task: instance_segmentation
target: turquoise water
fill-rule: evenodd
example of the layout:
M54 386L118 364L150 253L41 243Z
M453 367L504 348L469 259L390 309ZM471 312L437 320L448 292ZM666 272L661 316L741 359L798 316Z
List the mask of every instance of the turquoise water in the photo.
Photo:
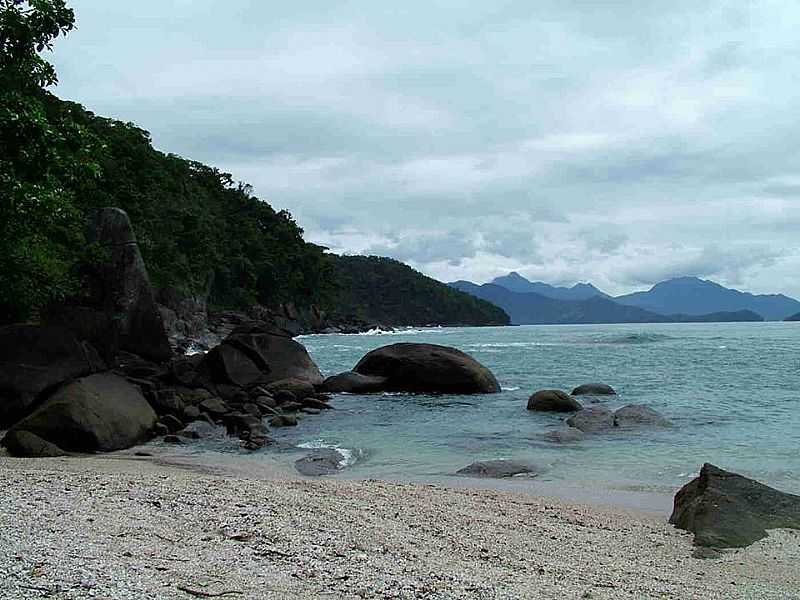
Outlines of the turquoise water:
M625 489L672 491L696 474L706 460L792 492L800 492L800 323L749 323L745 324L678 324L508 327L502 328L440 328L379 335L319 335L300 338L326 375L352 368L361 356L373 348L401 341L430 342L454 346L470 354L494 371L503 389L500 394L477 396L373 395L338 395L333 402L337 410L303 420L298 427L273 432L287 445L339 447L351 453L350 476L389 479L436 480L476 460L507 458L531 461L546 470L538 480ZM526 411L527 397L537 389L556 388L568 391L578 384L596 381L610 383L620 394L605 404L612 409L628 403L646 403L668 417L676 427L662 430L621 431L588 437L575 445L555 445L541 440L542 433L561 424L560 416Z

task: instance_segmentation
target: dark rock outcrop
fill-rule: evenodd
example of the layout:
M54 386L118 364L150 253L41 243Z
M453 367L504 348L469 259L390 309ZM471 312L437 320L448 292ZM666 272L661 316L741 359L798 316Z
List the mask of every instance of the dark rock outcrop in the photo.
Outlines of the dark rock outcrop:
M672 424L659 413L645 405L627 405L617 410L614 414L614 422L615 426L623 428L629 428L645 426L662 427L668 427Z
M457 471L458 475L487 478L506 478L521 475L525 475L531 477L536 475L539 471L535 466L520 462L501 459L475 462Z
M609 395L615 395L616 391L609 385L600 383L590 383L588 384L583 384L573 389L571 393L572 396L581 395L592 395L596 396Z
M348 371L326 378L322 385L322 389L331 393L343 393L364 394L375 393L386 389L388 380L386 377L365 375L354 371Z
M305 380L294 378L289 378L270 383L265 388L267 392L277 398L280 392L291 392L295 400L299 401L314 395L315 391L314 385Z
M340 470L345 457L339 452L335 450L326 448L314 450L308 455L295 461L295 468L302 474L308 476L318 476L334 474Z
M88 285L89 297L76 306L54 307L47 319L73 330L79 338L91 341L101 352L107 360L115 356L120 349L156 361L165 361L173 355L162 319L155 301L153 290L128 215L119 208L101 208L90 213L86 241L97 244L107 252L108 259L92 273Z
M104 367L96 353L88 344L79 342L73 333L65 327L28 325L11 325L0 328L0 428L9 426L33 410L42 393L63 382L92 373Z
M614 414L610 411L604 408L598 407L588 407L579 411L567 419L566 423L570 426L578 429L585 433L591 433L610 429L614 427Z
M500 386L491 371L470 356L454 348L432 344L416 343L397 343L374 350L365 355L353 370L363 375L387 377L386 389L396 391L467 394L500 392Z
M679 490L674 499L674 508L669 522L679 528L695 534L694 541L695 545L722 548L745 547L765 537L768 529L785 528L800 529L800 496L784 493L753 480L706 463L701 469L699 476Z
M215 384L230 384L243 387L265 384L287 379L298 379L313 385L320 385L323 380L318 368L302 345L291 339L286 331L265 323L251 322L237 327L222 343L207 354L197 369L199 373L207 377Z
M32 433L64 450L79 452L111 451L129 447L148 439L158 417L138 389L123 378L110 373L102 373L79 379L59 389L35 411L12 428L10 432L25 431Z
M573 412L581 410L583 407L579 402L561 390L539 390L528 399L527 410L537 411L560 412Z
M3 438L2 443L7 449L11 455L21 457L54 457L67 455L64 451L56 445L43 439L37 435L27 431L21 430L12 430Z

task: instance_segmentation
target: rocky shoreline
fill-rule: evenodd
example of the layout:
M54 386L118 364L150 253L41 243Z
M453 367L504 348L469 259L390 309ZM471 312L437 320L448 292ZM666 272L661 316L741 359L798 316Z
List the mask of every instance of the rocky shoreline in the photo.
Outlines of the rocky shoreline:
M304 418L321 418L335 407L335 393L492 394L502 390L492 371L457 348L425 343L395 343L371 350L348 371L325 378L304 347L293 338L305 329L296 313L259 310L250 314L227 312L212 317L207 351L185 354L174 331L188 337L209 326L194 306L186 305L186 313L170 315L157 303L126 214L116 209L104 209L93 217L94 238L108 249L108 263L100 266L85 302L54 311L44 323L0 326L0 429L8 429L0 442L13 456L41 459L37 464L3 460L10 486L19 484L13 473L24 472L43 486L33 494L54 493L53 503L65 503L70 494L60 496L51 488L62 484L55 473L60 466L79 475L79 495L98 493L106 501L102 488L121 482L93 470L101 465L86 455L122 450L159 437L166 444L183 445L212 434L221 426L247 450L257 450L274 444L270 429L295 426ZM721 549L755 545L773 529L800 530L800 499L707 464L697 478L677 493L671 523L695 534L696 557L722 558ZM611 412L604 404L617 393L607 384L589 383L571 390L539 390L528 399L528 411L562 413L564 425L543 436L548 443L567 444L611 431L673 426L668 420L645 405L628 405ZM393 504L424 496L429 486L403 487L391 483L322 483L320 500L326 502L345 488L360 498L374 493L376 486ZM494 459L465 465L457 475L484 478L537 477L537 466ZM341 470L344 457L330 449L316 449L294 463L296 473L310 477L333 475ZM221 496L209 500L231 517L241 501L223 491L227 484L207 480L189 481L170 472L158 486L182 495L186 485L207 485L220 490ZM429 542L448 537L443 526L462 498L452 490L440 496L432 491L419 502L440 502L428 525L438 533ZM442 588L460 594L479 590L491 597L509 597L497 582L483 587L474 582L467 587ZM392 588L391 593L437 596L438 584L428 582L420 588ZM491 524L507 515L498 507L477 521ZM313 489L283 478L283 491ZM226 539L245 542L256 534L235 532ZM20 510L19 497L6 506L5 517ZM196 594L179 587L175 593L205 597L201 590ZM59 588L45 588L48 595L66 593ZM497 543L478 534L478 544ZM278 488L249 490L271 494ZM484 490L484 498L495 498L494 492ZM321 327L322 314L311 314ZM247 479L233 479L247 488ZM196 315L190 324L185 316Z

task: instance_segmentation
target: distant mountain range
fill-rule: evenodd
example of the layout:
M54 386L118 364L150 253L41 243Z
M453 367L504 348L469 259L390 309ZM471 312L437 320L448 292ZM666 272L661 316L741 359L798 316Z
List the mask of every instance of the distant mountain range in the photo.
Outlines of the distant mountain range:
M571 287L559 287L540 282L531 282L515 271L508 275L496 278L490 283L480 285L467 281L451 282L450 286L492 303L506 310L514 324L577 323L717 322L780 320L800 311L800 302L783 295L755 295L727 288L713 282L690 277L682 277L659 283L648 291L624 295L614 298L588 283L581 283Z
M507 289L514 292L526 293L531 292L540 294L547 297L562 300L586 300L595 296L599 296L608 298L609 296L589 283L579 283L569 288L565 287L557 287L541 282L531 282L516 272L511 272L510 274L493 279L490 283Z

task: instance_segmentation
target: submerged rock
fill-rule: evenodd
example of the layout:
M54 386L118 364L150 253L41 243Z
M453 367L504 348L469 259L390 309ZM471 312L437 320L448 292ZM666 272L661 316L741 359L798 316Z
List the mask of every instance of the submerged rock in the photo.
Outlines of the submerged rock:
M609 429L614 427L614 414L610 411L604 408L598 407L589 407L581 410L567 419L566 423L570 426L578 429L585 433L591 433Z
M584 432L577 428L571 426L567 426L559 429L546 432L543 436L545 440L556 443L568 443L580 441L585 438Z
M40 408L14 426L11 431L28 431L67 451L84 452L111 451L130 447L148 438L157 421L156 414L137 388L121 377L110 373L102 373L79 379L61 388L45 401Z
M614 414L614 423L616 427L628 428L645 426L664 427L668 427L671 425L670 421L651 408L645 405L627 405L617 410Z
M579 402L561 390L539 390L528 399L527 410L537 411L558 412L572 412L581 410L583 407Z
M583 384L573 389L571 395L575 396L580 395L591 395L595 396L610 395L616 395L616 391L609 385L600 383L589 383L587 384Z
M800 496L784 493L753 480L706 463L701 469L699 476L678 491L674 499L674 509L669 521L678 528L695 533L694 541L695 545L721 548L743 547L767 536L767 529L785 528L800 529Z
M505 478L520 475L535 476L540 472L535 466L521 462L499 459L501 460L492 460L475 462L457 471L456 474L473 477L494 478Z
M322 389L328 392L335 393L344 393L363 394L374 393L382 391L387 388L388 378L381 376L366 375L352 371L347 371L327 378L323 383Z
M500 392L500 386L491 371L470 356L454 348L432 344L416 343L397 343L374 350L365 355L353 370L363 375L387 377L386 390L397 391L466 394Z
M340 470L345 458L341 453L335 450L326 448L317 449L308 455L295 461L295 468L302 474L308 476L318 476L334 474Z

